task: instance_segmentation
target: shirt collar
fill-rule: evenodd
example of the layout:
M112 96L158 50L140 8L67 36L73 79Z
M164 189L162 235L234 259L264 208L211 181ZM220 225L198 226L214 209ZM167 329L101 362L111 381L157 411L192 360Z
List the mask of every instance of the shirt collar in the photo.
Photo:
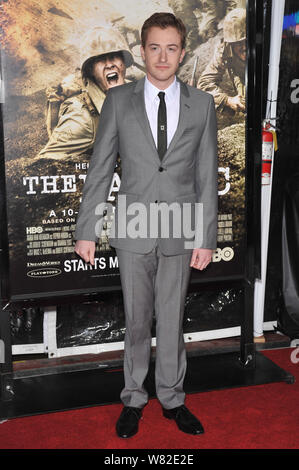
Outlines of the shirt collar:
M164 90L160 90L151 83L145 75L145 89L144 87L146 99L153 101L157 98L158 93L161 91L165 92L165 96L167 101L171 101L174 99L179 88L179 83L175 76L174 80L168 88Z

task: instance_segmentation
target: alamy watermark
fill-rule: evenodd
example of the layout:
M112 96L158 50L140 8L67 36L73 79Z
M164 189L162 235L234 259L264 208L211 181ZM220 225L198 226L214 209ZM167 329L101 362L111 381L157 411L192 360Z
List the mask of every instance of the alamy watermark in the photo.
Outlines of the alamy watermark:
M290 345L291 348L295 348L291 353L290 358L292 363L296 364L299 363L299 339L295 339L294 341L293 339Z
M133 239L142 238L156 238L158 237L167 239L171 238L176 239L185 238L184 246L186 249L195 248L201 248L203 241L203 204L194 202L175 202L169 203L165 202L143 204L145 203L135 201L127 204L127 196L119 193L117 210L114 215L117 220L111 225L109 237L114 238L129 238ZM95 215L101 216L96 224L95 229L96 237L100 236L104 220L106 216L110 219L115 210L113 204L107 202L98 204L95 211Z

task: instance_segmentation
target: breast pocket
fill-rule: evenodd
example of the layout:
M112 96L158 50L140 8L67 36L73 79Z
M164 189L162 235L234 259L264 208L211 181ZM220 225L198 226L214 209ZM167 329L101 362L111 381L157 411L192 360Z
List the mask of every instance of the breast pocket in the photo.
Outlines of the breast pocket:
M194 128L186 128L183 134L185 136L197 136L198 134L198 129Z

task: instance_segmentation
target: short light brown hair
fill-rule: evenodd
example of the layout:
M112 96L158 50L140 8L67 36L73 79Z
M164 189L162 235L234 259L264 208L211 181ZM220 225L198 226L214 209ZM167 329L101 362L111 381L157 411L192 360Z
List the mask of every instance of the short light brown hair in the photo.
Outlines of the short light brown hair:
M162 29L169 27L174 27L178 32L181 36L181 45L183 50L185 48L186 38L186 30L185 26L180 18L175 17L172 13L164 12L159 13L155 13L146 20L143 25L141 31L141 42L143 47L145 47L147 37L149 29L153 27L158 27Z

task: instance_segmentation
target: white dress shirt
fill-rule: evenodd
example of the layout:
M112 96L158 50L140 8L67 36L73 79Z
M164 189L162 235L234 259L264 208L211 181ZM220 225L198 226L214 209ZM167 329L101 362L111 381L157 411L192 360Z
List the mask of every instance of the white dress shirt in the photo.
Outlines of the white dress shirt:
M158 110L160 102L158 94L161 91L165 92L165 98L167 117L167 149L177 128L179 118L180 104L180 85L176 78L168 88L164 90L160 90L157 88L145 77L144 95L145 101L145 106L152 133L156 145L157 147L157 130Z

